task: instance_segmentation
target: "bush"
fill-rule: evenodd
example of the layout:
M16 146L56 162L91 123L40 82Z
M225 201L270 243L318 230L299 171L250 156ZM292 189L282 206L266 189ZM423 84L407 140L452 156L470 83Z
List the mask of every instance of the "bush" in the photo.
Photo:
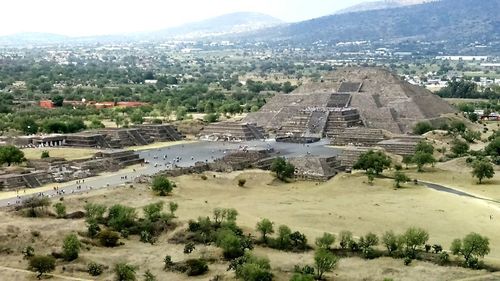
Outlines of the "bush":
M233 261L230 266L230 269L235 269L236 277L245 281L271 281L273 277L269 260L267 258L263 258L257 257L247 253L243 256Z
M437 244L435 244L432 246L434 253L438 254L438 253L442 252L443 249L441 245Z
M193 242L189 242L185 244L183 252L184 254L188 254L192 253L195 249L195 244Z
M393 231L388 231L384 233L382 237L382 242L386 248L388 252L388 254L392 256L397 251L398 251L400 245L399 244L399 240L398 236L395 235Z
M137 268L131 265L129 265L125 263L119 263L115 265L115 269L116 279L118 281L135 281L136 279L136 272Z
M78 238L75 234L71 234L67 236L66 236L63 242L63 256L66 261L70 261L74 260L78 257L81 246L81 244Z
M208 271L208 267L207 262L201 259L190 259L186 261L187 270L186 273L189 276L197 276L202 275Z
M34 256L35 252L35 250L32 246L28 246L22 250L23 257L26 259L28 259Z
M63 203L59 202L58 202L53 205L53 206L56 212L58 218L64 218L66 215L66 207Z
M350 231L341 231L339 234L340 247L343 249L347 249L352 242L353 241L352 234Z
M243 187L245 185L246 181L247 180L243 178L239 178L241 179L238 179L238 185L239 187Z
M446 252L441 252L438 256L438 263L441 265L445 265L449 263L449 254Z
M106 247L114 247L118 246L118 242L120 237L119 234L119 233L112 231L108 230L104 230L99 233L99 239L101 244Z
M104 270L104 265L96 263L97 262L90 262L87 266L87 272L92 276L98 276L102 274Z
M332 246L335 242L335 236L332 234L328 233L324 233L322 237L318 237L315 242L316 246L320 248L329 249L331 248L331 244Z
M275 172L276 176L279 180L283 181L288 178L292 178L294 176L295 168L292 164L288 162L283 157L279 157L275 159L274 159L271 165L271 171Z
M115 230L119 232L124 229L128 229L136 224L135 219L136 221L137 215L136 210L133 208L117 204L109 208L108 215L108 223L107 221L108 226Z
M206 175L202 174L204 175L201 175L201 179L203 180L207 180L208 179Z
M50 157L49 152L50 151L42 151L41 155L41 159L49 158Z
M169 194L173 189L173 185L171 181L165 177L163 176L157 176L153 178L152 186L152 190L156 192L161 196L165 196Z
M405 266L409 266L411 263L413 259L410 257L405 257L404 260L404 264Z
M428 122L418 122L415 126L413 130L413 133L419 135L421 135L433 130L434 130L434 127Z
M44 273L52 272L55 268L55 263L56 261L54 257L50 256L35 256L30 259L29 264L29 269L38 273L37 278L40 280Z

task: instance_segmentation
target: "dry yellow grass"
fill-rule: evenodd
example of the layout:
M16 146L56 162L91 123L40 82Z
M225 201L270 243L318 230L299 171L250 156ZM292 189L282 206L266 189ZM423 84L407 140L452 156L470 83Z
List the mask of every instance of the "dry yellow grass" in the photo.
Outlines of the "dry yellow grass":
M83 159L92 157L96 153L101 150L86 148L78 148L56 147L46 147L44 148L30 148L22 149L27 159L40 159L43 151L48 151L50 156L53 157L64 158L68 160L72 160Z
M474 230L490 238L492 251L487 261L496 264L500 263L500 225L496 222L500 217L500 211L497 205L435 191L422 187L410 185L395 191L390 180L376 179L373 187L365 183L365 176L361 174L348 175L344 173L325 183L303 182L284 184L275 181L269 173L257 170L225 174L207 173L208 179L203 181L199 175L186 175L174 179L178 186L171 197L155 197L146 186L138 185L134 188L112 188L84 194L68 196L64 201L70 211L81 210L86 202L95 202L110 205L120 203L139 208L147 204L161 200L166 202L174 201L180 204L177 215L184 224L188 219L211 215L213 209L217 207L235 208L239 211L238 222L245 231L254 233L255 224L262 218L268 218L278 225L285 224L306 234L310 243L324 232L338 233L342 230L351 230L357 237L371 231L380 235L388 229L399 233L411 226L419 226L429 231L432 243L441 243L446 250L454 238L462 237ZM156 245L143 244L135 236L123 241L126 245L113 249L94 247L83 251L77 261L66 265L66 274L59 265L56 273L83 278L90 277L83 271L88 261L97 261L110 266L119 261L125 261L140 267L139 274L149 269L162 280L187 280L185 276L162 271L162 258L168 254L176 261L189 258L182 251L183 245L173 245L166 242L172 233L161 236ZM83 220L34 219L22 218L10 212L1 212L3 219L0 223L0 248L9 247L15 251L12 255L0 257L0 265L25 269L27 264L20 254L20 248L31 243L40 255L61 247L61 237L70 232L86 230ZM341 259L339 266L331 276L336 280L382 280L386 278L409 281L416 280L457 280L464 278L490 275L481 271L472 271L460 268L441 267L419 261L405 268L401 260L381 259L366 261L357 258ZM270 257L277 281L288 280L295 264L312 264L312 253L294 254L265 249L257 248L256 253ZM226 272L227 263L220 261L210 265L210 274L194 280L208 280L216 274L227 275L231 281L232 273ZM198 246L192 257L218 257L221 251L212 247ZM109 268L99 280L111 280L113 272ZM242 177L247 180L244 188L237 187L237 179ZM42 235L38 238L32 237L30 230L38 230ZM32 280L32 276L26 275L24 280ZM495 219L490 221L489 215L493 215ZM22 280L16 275L15 280Z

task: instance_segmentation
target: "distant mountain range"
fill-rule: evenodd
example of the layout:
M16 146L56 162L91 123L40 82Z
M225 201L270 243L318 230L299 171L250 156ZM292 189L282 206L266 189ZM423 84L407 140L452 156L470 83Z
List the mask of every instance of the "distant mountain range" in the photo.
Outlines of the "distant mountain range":
M337 14L262 30L247 35L246 39L259 41L263 40L292 41L304 43L320 41L334 41L382 40L386 41L410 39L428 41L465 42L488 42L500 40L500 0L443 0L418 5L398 7L394 8Z
M145 34L140 34L148 37L157 38L200 38L231 34L235 34L262 29L265 28L279 25L285 23L281 20L265 14L252 12L238 12L220 16L197 22L185 24L183 25Z
M249 41L285 41L306 44L319 41L328 42L365 41L399 42L405 40L438 41L448 45L479 42L500 42L500 0L386 0L357 5L332 15L295 23L284 23L280 20L265 14L245 12L229 14L189 24L157 31L132 34L75 38L52 34L26 33L0 37L0 45L11 44L39 44L83 42L118 42L140 40L158 41L172 39L225 38Z
M440 0L385 0L381 1L377 1L361 3L338 11L333 14L340 14L356 12L368 11L373 10L388 9L406 6L421 4Z
M21 33L5 36L0 36L0 45L18 45L41 44L67 43L76 42L80 43L85 42L115 42L139 40L155 40L178 39L188 39L212 37L231 34L234 35L242 33L276 26L285 23L281 20L265 14L252 12L237 12L216 17L201 21L156 31L130 34L93 36L83 37L72 37L47 33Z

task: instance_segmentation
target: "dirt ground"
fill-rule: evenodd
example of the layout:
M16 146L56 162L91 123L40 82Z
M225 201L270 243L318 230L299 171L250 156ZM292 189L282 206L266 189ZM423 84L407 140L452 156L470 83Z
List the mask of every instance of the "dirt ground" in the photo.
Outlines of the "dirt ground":
M366 184L366 177L361 174L341 174L326 183L300 182L287 184L277 183L269 173L255 170L227 174L208 173L208 179L203 181L199 175L188 175L173 179L178 185L172 196L162 198L154 196L146 186L120 187L94 191L90 193L67 196L64 201L70 212L83 209L86 202L97 202L109 205L120 203L139 208L145 205L159 200L177 202L180 225L176 230L161 236L157 244L153 245L138 242L138 236L123 240L125 245L112 249L91 246L83 250L79 258L70 264L58 263L55 280L68 280L62 276L70 276L86 280L93 280L84 270L88 261L96 261L111 267L97 280L113 280L112 267L116 262L125 261L139 267L138 276L142 277L143 272L149 269L162 280L188 280L182 275L162 271L163 257L168 254L176 261L184 260L190 257L182 253L183 245L174 245L167 242L169 237L186 226L187 220L210 215L215 207L235 208L239 212L238 223L246 231L258 235L253 231L258 220L268 218L277 226L285 224L306 234L310 244L324 232L338 233L343 230L351 230L357 237L370 231L380 235L388 229L399 233L411 226L424 227L430 234L430 243L440 243L446 250L454 238L462 237L473 231L483 234L490 238L491 252L487 259L487 263L500 264L500 210L498 205L436 191L410 184L400 190L394 190L389 179L376 179L373 186ZM44 254L60 248L62 237L68 233L86 230L84 220L69 220L48 218L38 219L23 218L5 209L1 211L2 219L0 223L0 266L25 270L28 262L22 259L20 250L27 245L33 245L37 253ZM402 266L402 261L385 258L369 261L356 258L341 259L337 269L328 275L331 280L382 280L387 277L396 280L466 280L496 280L489 273L452 267L441 267L423 262L416 262L408 267ZM288 280L295 264L312 264L312 252L293 254L257 247L256 253L270 258L277 281ZM233 280L233 274L226 271L227 263L220 261L209 265L211 271L207 275L189 280L208 280L218 274L227 276L227 280ZM0 268L1 280L34 280L34 274ZM220 259L220 250L212 247L199 246L190 256ZM244 188L237 187L237 180L242 177L247 180ZM34 230L41 232L39 238L33 235ZM6 248L14 251L7 256Z

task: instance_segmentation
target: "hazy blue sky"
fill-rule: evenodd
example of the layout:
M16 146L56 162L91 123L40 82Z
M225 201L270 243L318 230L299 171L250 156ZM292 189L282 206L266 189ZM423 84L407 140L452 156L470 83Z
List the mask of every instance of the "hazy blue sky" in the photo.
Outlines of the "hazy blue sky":
M0 5L1 12L0 19L0 35L22 32L49 32L75 36L118 33L152 30L178 25L188 22L196 21L227 13L239 11L253 11L266 13L289 22L304 20L333 13L335 11L368 0L1 0Z

